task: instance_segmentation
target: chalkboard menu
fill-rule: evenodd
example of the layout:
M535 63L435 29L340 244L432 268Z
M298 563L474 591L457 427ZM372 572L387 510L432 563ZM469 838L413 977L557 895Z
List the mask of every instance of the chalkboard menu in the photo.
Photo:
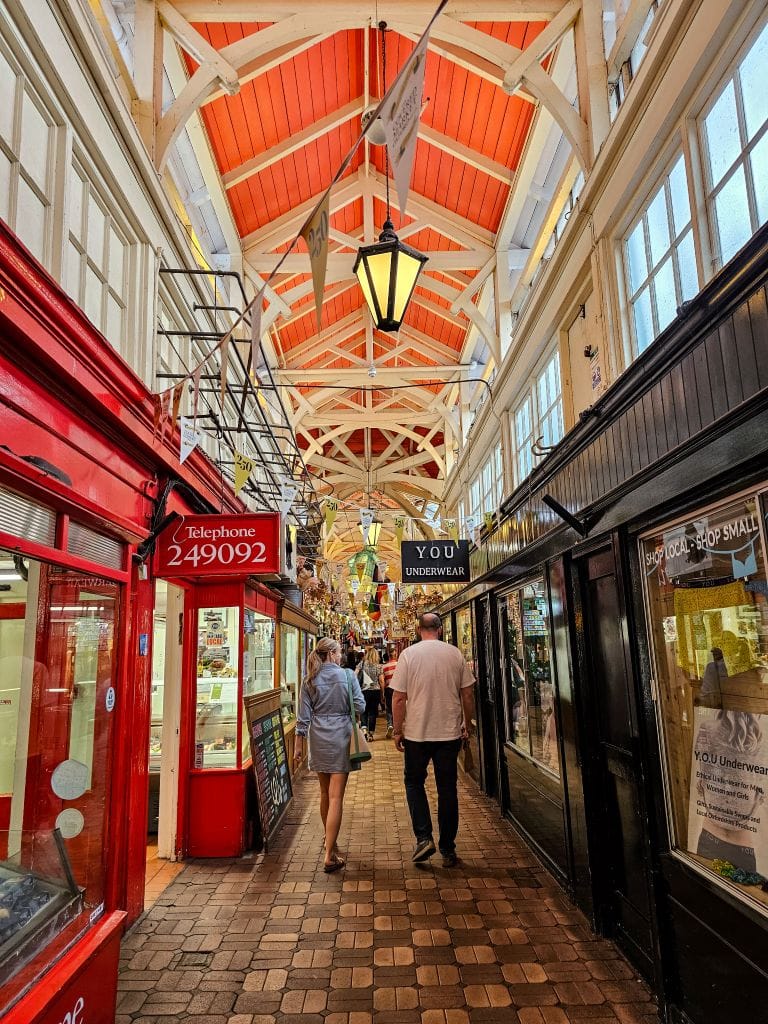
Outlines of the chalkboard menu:
M293 795L280 707L280 691L249 696L244 699L251 749L262 837L266 848L279 828Z

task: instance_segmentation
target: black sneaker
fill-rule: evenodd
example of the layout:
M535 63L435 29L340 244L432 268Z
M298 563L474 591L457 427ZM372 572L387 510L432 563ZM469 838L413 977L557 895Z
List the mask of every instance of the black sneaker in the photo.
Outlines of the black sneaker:
M433 838L418 841L411 859L415 863L420 863L427 860L435 854L436 850Z
M458 866L458 858L455 852L444 854L442 856L442 868L452 868Z

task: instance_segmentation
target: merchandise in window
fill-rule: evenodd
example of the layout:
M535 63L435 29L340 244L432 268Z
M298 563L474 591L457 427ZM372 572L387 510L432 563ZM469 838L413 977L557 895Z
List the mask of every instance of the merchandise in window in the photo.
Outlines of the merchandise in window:
M42 952L86 911L83 927L103 913L105 892L106 806L110 783L117 660L115 646L119 616L120 587L111 581L0 552L3 587L0 596L0 817L4 823L0 836L0 985L8 999L15 995L9 982L18 971ZM5 1004L0 996L0 1014Z
M274 665L275 621L269 617L245 607L243 621L243 697L273 689L274 685ZM250 744L247 729L243 729L242 742L242 761L249 759L251 755Z
M297 714L299 690L301 681L300 646L300 632L298 628L285 623L280 623L280 681L283 722L287 724L295 719Z
M506 630L504 639L507 668L507 680L505 698L507 740L550 772L559 776L559 760L548 602L544 579L539 579L507 595L501 621Z
M641 563L645 582L648 622L658 690L658 714L665 762L672 845L680 854L722 878L725 884L768 909L768 610L765 550L758 497L750 496L702 511L656 532L641 542Z
M768 64L768 25L766 25L744 55L729 81L723 86L701 122L702 146L707 177L708 205L712 227L715 267L721 267L744 245L760 226L768 220L768 101L764 83L765 69Z
M698 283L690 208L684 158L680 155L653 195L627 237L624 247L624 257L636 353L640 354L674 319L682 302L696 296Z
M194 768L236 767L237 761L238 697L238 631L239 609L235 607L199 608L198 613L198 652Z

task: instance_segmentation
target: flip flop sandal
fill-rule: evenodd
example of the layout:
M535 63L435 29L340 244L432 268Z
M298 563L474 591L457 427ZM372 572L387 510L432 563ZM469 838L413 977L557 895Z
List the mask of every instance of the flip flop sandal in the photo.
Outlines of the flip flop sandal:
M323 865L323 869L325 873L332 873L339 870L345 866L345 861L340 858L336 858L329 863Z

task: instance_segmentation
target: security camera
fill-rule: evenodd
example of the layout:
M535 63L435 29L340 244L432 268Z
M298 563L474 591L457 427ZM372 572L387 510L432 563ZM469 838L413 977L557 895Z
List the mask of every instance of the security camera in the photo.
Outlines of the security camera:
M372 363L368 370L368 376L373 379L377 376L377 367Z

